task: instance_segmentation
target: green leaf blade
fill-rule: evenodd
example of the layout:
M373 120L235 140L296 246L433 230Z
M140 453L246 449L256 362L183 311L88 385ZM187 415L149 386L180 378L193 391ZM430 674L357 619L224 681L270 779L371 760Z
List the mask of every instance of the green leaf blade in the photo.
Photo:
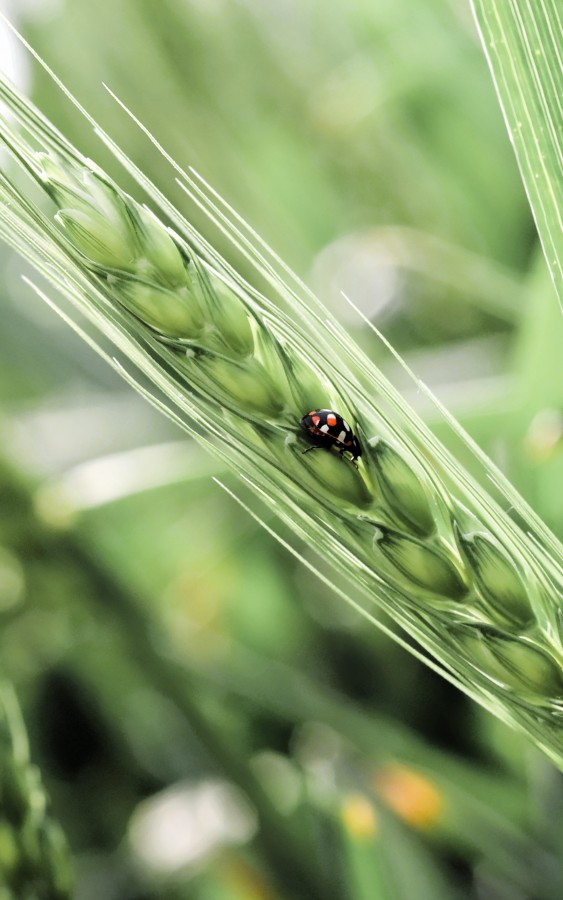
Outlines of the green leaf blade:
M562 60L563 55L562 26L554 0L472 0L474 15L526 191L548 266L560 303L563 308L563 276L562 269L563 247L563 155L561 139L563 121L561 99L563 95Z

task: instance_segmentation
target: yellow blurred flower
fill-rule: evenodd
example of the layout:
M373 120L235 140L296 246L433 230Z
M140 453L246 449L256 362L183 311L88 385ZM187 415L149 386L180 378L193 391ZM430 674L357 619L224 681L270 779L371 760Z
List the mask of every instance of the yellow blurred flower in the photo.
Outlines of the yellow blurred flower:
M413 827L423 830L431 828L442 815L445 804L443 796L439 790L429 779L409 768L397 763L391 763L379 769L374 779L374 787L377 793L395 814Z
M350 834L354 837L359 839L366 840L372 837L377 833L378 827L377 815L373 804L362 794L354 793L347 796L343 803L341 812L343 823Z

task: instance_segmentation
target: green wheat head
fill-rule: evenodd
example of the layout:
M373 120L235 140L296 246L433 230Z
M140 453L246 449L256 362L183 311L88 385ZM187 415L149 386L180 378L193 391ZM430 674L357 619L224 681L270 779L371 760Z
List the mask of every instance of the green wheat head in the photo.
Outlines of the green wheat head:
M563 625L560 554L557 542L487 460L481 462L496 486L496 501L484 492L437 441L393 388L311 295L258 238L201 180L177 169L180 184L230 238L272 288L267 297L246 283L94 123L97 133L150 196L172 227L127 195L92 162L83 158L31 104L4 82L0 96L21 127L4 122L1 135L14 158L48 197L46 213L5 174L0 177L0 234L38 269L71 303L75 313L60 313L142 393L231 466L300 538L310 544L322 559L315 571L329 582L335 568L366 598L361 612L376 621L378 607L386 611L411 639L409 648L509 724L527 733L563 767ZM298 422L311 408L332 407L350 422L364 450L358 465L332 451L309 452ZM115 361L99 346L100 332L117 349L124 363Z

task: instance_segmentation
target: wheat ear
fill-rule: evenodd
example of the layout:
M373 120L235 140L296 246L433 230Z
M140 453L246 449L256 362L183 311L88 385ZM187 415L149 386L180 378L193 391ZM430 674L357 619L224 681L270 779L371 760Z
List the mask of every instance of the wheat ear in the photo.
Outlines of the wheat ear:
M375 619L375 606L383 607L416 643L409 646L452 681L513 726L528 733L561 767L563 763L563 704L561 572L557 541L530 515L535 534L519 526L443 449L378 371L291 281L277 274L267 251L185 172L183 184L276 288L280 302L275 302L247 285L101 131L100 135L171 218L173 230L131 198L90 161L83 159L26 100L4 83L0 95L24 128L19 134L6 122L2 137L16 159L51 198L55 220L42 212L5 176L0 183L0 233L50 280L153 384L152 400L238 471L266 503L326 560L318 574L330 581L328 565L340 569L365 595L364 613ZM310 408L334 408L352 424L364 452L358 464L328 450L309 453L298 422ZM119 366L121 371L147 395L146 383ZM507 489L506 507L514 503L514 493ZM74 322L92 344L97 342Z

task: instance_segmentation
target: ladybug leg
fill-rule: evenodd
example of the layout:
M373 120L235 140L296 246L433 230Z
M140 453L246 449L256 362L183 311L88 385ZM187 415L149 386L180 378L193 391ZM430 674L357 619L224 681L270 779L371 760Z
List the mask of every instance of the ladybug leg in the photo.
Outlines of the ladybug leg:
M343 455L347 452L353 453L351 452L354 452L344 447L343 448L339 448L339 452L341 456L341 458L348 458ZM350 461L356 468L358 468L357 461L357 457L353 456L352 457Z
M316 446L311 446L302 451L303 454L316 450L324 449L322 447Z

